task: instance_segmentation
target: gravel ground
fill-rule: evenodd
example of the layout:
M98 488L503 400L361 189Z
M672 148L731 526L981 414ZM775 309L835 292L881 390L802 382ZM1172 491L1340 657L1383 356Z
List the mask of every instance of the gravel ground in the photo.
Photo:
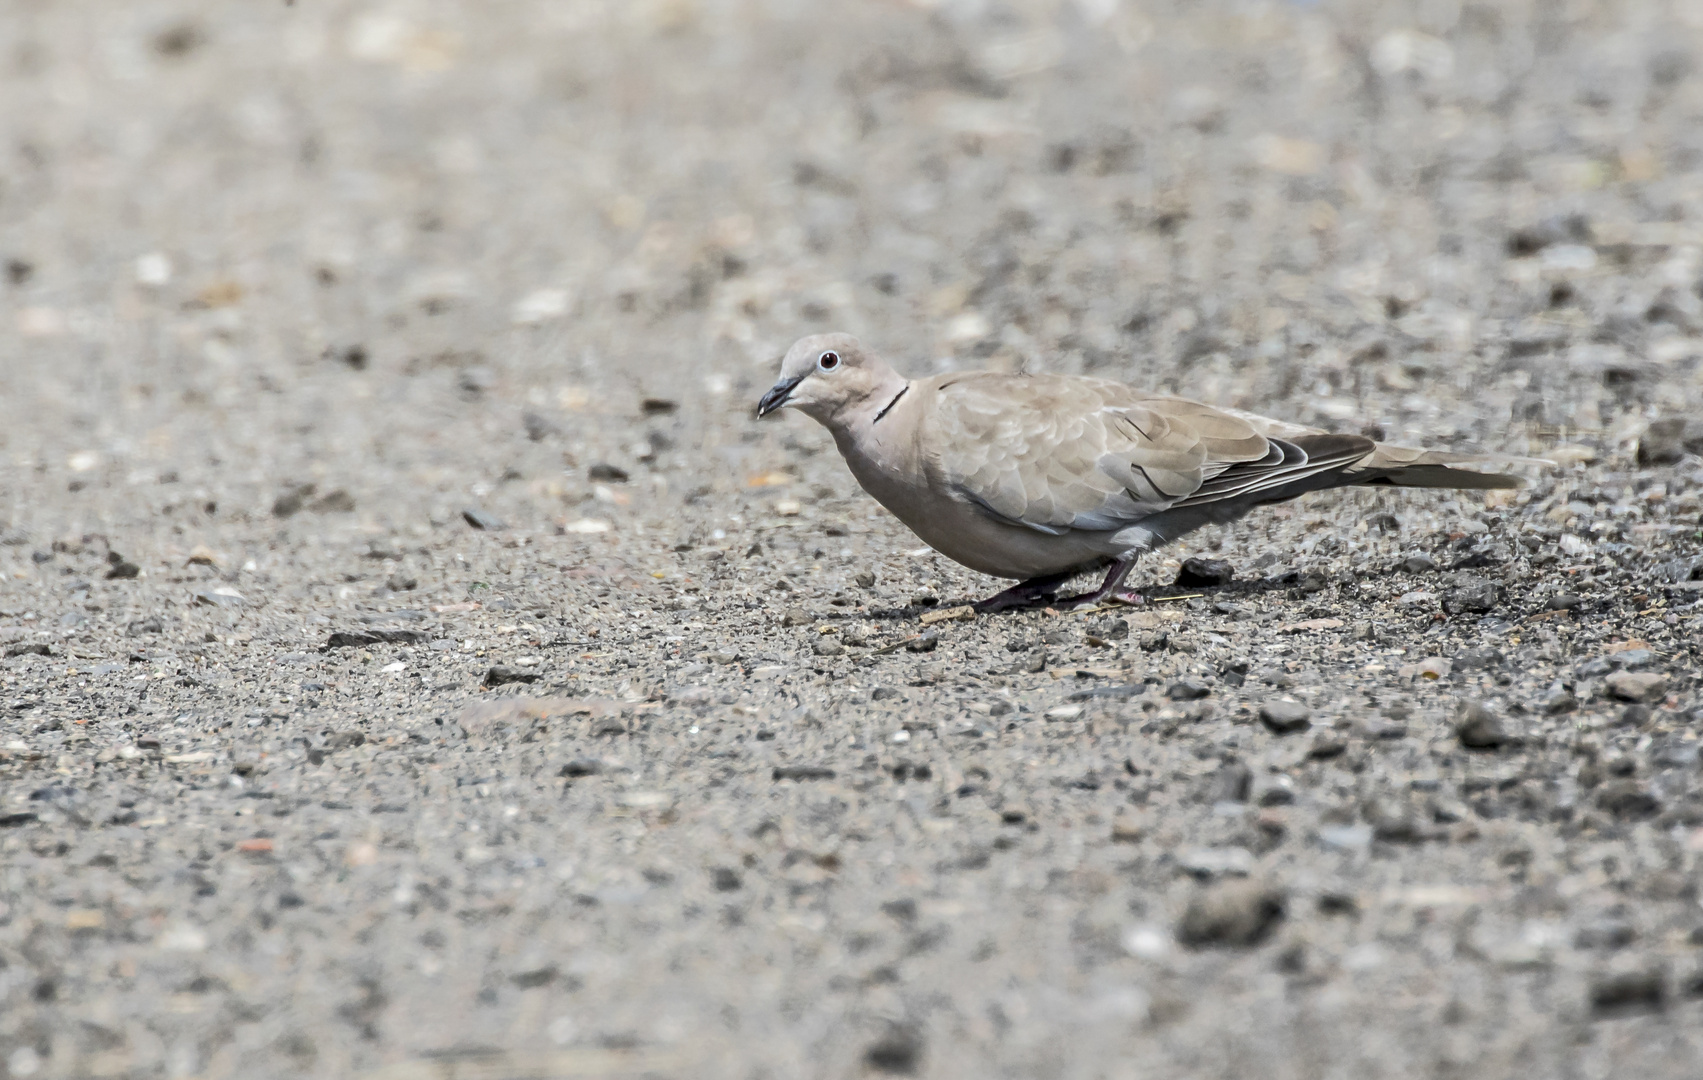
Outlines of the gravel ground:
M6 1077L1518 1077L1697 1076L1703 1052L1703 656L1703 17L1693 0L1327 2L600 0L554 3L11 0L0 17L0 1069ZM936 557L856 488L823 431L797 415L758 425L750 410L795 336L849 329L914 373L963 367L1088 372L1418 445L1545 455L1558 463L1519 493L1327 493L1201 534L1136 569L1148 606L1077 614L951 615L997 585Z

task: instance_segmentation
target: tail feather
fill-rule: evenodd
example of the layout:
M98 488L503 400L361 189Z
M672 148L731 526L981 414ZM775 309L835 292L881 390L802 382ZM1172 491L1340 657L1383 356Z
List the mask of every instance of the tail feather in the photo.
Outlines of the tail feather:
M1479 490L1512 489L1524 486L1523 478L1508 474L1480 472L1438 464L1421 464L1411 466L1364 470L1356 469L1344 473L1344 477L1356 485L1381 485L1420 488L1466 489Z
M1518 488L1524 485L1523 478L1502 472L1479 471L1471 466L1542 466L1554 464L1545 460L1498 455L1479 455L1417 449L1378 443L1372 453L1344 472L1344 479L1356 485L1384 485L1408 487L1489 490Z

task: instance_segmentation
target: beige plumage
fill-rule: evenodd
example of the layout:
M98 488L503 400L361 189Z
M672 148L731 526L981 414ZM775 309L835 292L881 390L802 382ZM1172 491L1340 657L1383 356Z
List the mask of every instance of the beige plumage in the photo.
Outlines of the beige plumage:
M1333 434L1240 411L1142 391L1108 380L1060 375L958 373L908 381L847 334L824 334L800 339L786 355L779 380L759 404L759 416L796 406L826 426L859 483L934 549L972 569L1022 583L978 604L983 611L1032 603L1085 604L1113 597L1138 555L1206 524L1232 521L1255 506L1326 488L1366 484L1481 489L1518 487L1517 477L1459 468L1491 459L1389 446L1362 436ZM1071 576L1109 566L1105 583L1092 593L1061 599L1054 594Z

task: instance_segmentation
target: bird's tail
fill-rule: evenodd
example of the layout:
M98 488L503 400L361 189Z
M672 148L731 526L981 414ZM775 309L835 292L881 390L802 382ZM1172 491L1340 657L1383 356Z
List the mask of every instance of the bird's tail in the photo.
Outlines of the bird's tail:
M1356 485L1383 485L1404 487L1489 490L1519 488L1525 483L1521 477L1505 472L1487 471L1492 467L1554 465L1546 460L1498 455L1477 455L1415 449L1378 443L1373 452L1343 472L1343 480Z

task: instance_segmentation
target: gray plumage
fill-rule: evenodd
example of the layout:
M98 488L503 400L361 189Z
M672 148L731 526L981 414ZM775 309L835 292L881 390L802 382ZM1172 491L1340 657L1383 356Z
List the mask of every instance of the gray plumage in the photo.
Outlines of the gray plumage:
M1463 468L1493 459L1399 447L1137 389L1104 379L1046 374L956 373L908 381L847 334L803 338L787 353L780 380L764 399L759 414L796 406L826 426L859 483L932 547L969 568L998 577L1051 581L1112 564L1117 579L1137 555L1206 524L1232 521L1256 506L1327 488L1362 485L1488 489L1517 487L1518 477Z

